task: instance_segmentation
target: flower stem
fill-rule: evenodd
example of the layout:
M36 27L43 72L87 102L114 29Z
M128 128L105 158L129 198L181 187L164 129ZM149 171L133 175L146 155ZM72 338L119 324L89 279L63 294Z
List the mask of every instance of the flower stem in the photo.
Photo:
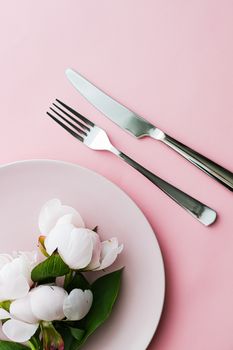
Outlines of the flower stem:
M31 350L37 350L37 349L30 340L29 342L28 340L28 344Z
M73 278L73 270L70 270L68 274L65 275L64 288L65 289L66 289L72 280Z
M37 339L34 335L27 343L29 348L32 350L40 350L43 348L41 347L42 345L39 339Z
M43 350L64 350L64 342L61 336L56 330L53 325L52 322L47 322L43 321L41 324L42 337L43 341Z
M39 350L43 349L41 347L41 342L36 337L32 337L28 342L28 344L31 350Z

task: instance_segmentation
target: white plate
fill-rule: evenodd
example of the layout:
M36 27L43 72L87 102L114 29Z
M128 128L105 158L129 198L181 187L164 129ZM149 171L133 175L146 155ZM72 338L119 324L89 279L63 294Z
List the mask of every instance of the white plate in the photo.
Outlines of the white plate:
M83 349L88 350L145 350L150 342L157 327L163 306L165 289L165 283L163 262L159 246L152 229L144 215L130 198L115 185L103 177L87 169L71 164L57 161L34 160L12 163L0 168L0 228L1 252L16 250L22 250L33 249L37 242L38 232L37 220L39 211L42 205L48 200L56 197L61 199L63 203L73 206L81 213L88 227L92 228L98 225L100 235L103 239L117 236L120 242L124 244L124 250L114 265L113 270L125 265L122 288L119 299L110 318L87 342Z

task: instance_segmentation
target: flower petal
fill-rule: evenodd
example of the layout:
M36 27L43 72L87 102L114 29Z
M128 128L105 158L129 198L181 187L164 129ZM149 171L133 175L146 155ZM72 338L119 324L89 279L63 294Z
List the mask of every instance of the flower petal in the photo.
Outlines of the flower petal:
M12 263L12 264L16 264L18 265L18 269L20 269L20 273L27 279L29 285L31 286L33 283L31 279L31 273L32 269L36 266L37 260L37 252L35 251L33 252L23 252L19 253L19 257L15 259Z
M24 259L24 260L27 264L29 266L32 268L34 268L40 260L40 257L38 253L38 250L35 250L31 251L20 251L18 252L18 256Z
M2 329L3 332L7 337L9 339L12 341L22 343L27 341L33 336L37 329L39 325L37 324L30 324L17 320L12 319L7 321L3 324Z
M57 249L59 245L63 243L63 241L66 241L70 239L70 234L74 227L73 225L68 223L69 224L65 224L57 225L51 230L49 234L45 239L44 243L47 253L50 255Z
M70 222L71 223L75 226L81 228L81 227L85 227L85 224L81 216L78 211L73 208L72 207L63 205L61 208L60 215L59 214L60 221L62 217L63 218L62 221L66 220L66 222ZM65 219L64 217L65 215Z
M12 261L12 257L8 254L0 254L0 271L3 267L3 266Z
M65 299L63 307L64 313L68 320L80 320L85 317L90 310L93 300L93 295L91 291L89 290L82 291L81 289L75 289L71 291L71 292Z
M66 214L60 217L57 221L56 225L65 224L63 223L68 223L72 224L77 227L85 227L84 223L80 215L80 218L77 214L77 212L73 213Z
M38 323L39 319L35 317L35 316L32 311L31 306L30 300L30 296L29 293L26 297L13 301L10 306L10 314L15 318L22 321L30 323Z
M53 199L45 203L40 212L39 217L39 228L42 234L48 234L50 231L57 223L60 218L67 215L67 214L71 214L70 216L65 219L63 219L79 227L83 227L85 226L83 220L80 215L74 208L67 206L62 205L60 200L58 199Z
M120 254L121 253L123 249L123 245L118 246L118 242L117 238L112 238L112 239L105 241L102 242L101 261L101 265L95 270L100 270L104 269L108 267L114 263L119 253Z
M0 320L8 319L12 317L11 316L10 313L5 310L6 309L0 308Z
M29 285L30 284L32 283L31 278L31 272L33 268L38 262L38 254L36 249L35 251L27 252L13 252L11 261L10 261L6 264L0 269L0 274L2 277L9 278L13 278L13 276L23 275L28 281Z
M27 280L24 276L20 275L18 277L14 276L13 280L10 276L7 282L5 279L2 284L1 282L0 285L0 301L11 300L17 299L26 296L29 291L30 287Z
M2 257L2 262L4 258L4 261L8 260L2 267L0 270L0 301L7 300L11 300L23 297L28 293L29 289L32 284L31 275L32 268L36 265L37 261L37 255L36 250L32 252L17 252L13 253L12 257L8 256Z
M59 242L58 251L60 255L65 262L70 268L75 269L81 269L86 267L90 262L92 257L93 247L92 235L91 234L92 231L84 228L74 228L70 233L70 238Z
M32 290L29 294L30 296L31 307L32 311L36 318L40 320L47 321L61 320L64 318L63 305L65 299L68 293L62 288L55 286L50 286L42 285Z
M7 337L3 332L2 328L2 324L0 320L0 340L7 341L9 341L9 337L8 339Z
M57 219L57 212L59 212L59 209L61 205L61 203L59 199L53 199L51 200L50 200L43 205L40 211L39 218L39 227L40 231L42 234L46 234L55 226Z
M101 246L101 242L98 234L93 231L92 231L91 235L93 243L93 249L91 262L89 264L86 268L86 270L93 270L100 266L100 262Z

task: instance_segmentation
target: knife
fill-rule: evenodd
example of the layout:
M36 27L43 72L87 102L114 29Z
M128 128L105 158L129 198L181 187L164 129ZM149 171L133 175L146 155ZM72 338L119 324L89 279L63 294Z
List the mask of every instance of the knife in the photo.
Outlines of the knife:
M66 71L66 76L76 89L95 107L115 123L135 137L140 138L147 136L160 141L170 147L196 166L233 192L233 173L202 155L178 141L168 135L143 118L127 108L106 94L101 90L95 86L81 75L69 68Z

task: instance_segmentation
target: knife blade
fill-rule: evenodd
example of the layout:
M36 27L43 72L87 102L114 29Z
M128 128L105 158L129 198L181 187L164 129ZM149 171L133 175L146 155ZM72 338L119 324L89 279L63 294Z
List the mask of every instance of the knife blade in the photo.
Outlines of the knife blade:
M84 77L73 70L69 68L66 71L66 76L76 89L94 106L111 120L132 135L138 138L146 136L152 137L154 139L161 141L168 146L177 152L190 162L229 189L233 192L233 173L192 149L171 137L140 116L118 102L94 85Z
M90 82L82 76L71 69L66 69L66 75L69 80L80 93L82 95L94 106L101 112L118 125L130 133L134 136L139 138L146 135L151 132L156 128L153 125L135 113L124 106L96 87Z

